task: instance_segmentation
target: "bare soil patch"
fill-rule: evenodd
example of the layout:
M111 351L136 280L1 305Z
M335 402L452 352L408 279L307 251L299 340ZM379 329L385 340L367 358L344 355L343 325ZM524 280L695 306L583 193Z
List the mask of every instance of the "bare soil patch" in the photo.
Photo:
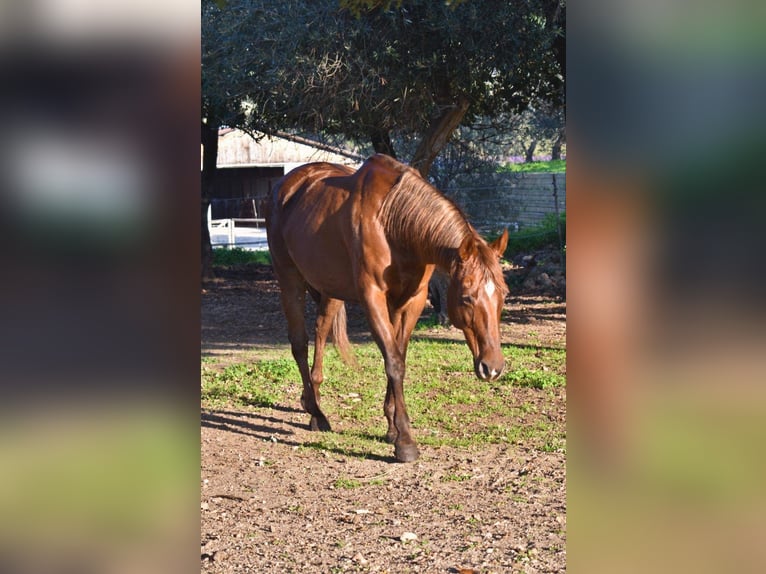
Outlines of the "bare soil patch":
M481 449L421 448L421 458L414 464L396 464L388 457L361 454L354 456L306 447L314 440L296 395L294 403L270 408L203 408L201 436L202 480L201 571L206 572L421 572L426 573L565 572L566 557L565 453L543 452L524 445L495 444ZM202 359L217 366L265 357L287 346L286 330L279 303L279 289L269 266L250 266L219 271L219 277L204 284L202 299ZM503 344L564 348L566 303L556 285L546 291L524 280L524 269L510 267L506 272L513 291L504 310ZM520 400L547 402L545 416L564 426L566 390L560 389L555 398L536 396L540 391L519 388ZM352 342L370 339L361 309L349 306L349 334ZM427 335L462 340L462 333L452 328L434 327ZM342 422L333 421L337 431L342 432Z

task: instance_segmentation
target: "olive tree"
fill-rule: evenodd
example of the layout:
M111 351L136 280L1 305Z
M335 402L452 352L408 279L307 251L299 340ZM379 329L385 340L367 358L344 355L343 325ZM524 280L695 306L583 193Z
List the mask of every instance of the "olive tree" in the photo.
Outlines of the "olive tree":
M480 117L496 117L525 109L533 99L544 99L563 106L563 72L561 50L564 29L563 0L465 0L446 4L443 0L403 0L399 2L355 2L332 0L229 0L222 4L211 1L203 6L203 89L208 104L217 103L221 121L268 133L284 129L335 134L371 144L375 150L397 156L391 134L404 134L419 141L412 156L405 159L426 176L433 162L460 125L467 125Z

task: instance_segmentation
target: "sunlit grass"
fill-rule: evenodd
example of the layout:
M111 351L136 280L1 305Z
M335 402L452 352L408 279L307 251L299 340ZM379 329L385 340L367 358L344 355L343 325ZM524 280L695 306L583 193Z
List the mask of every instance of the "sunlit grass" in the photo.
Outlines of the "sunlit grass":
M477 379L473 373L471 353L463 342L424 340L411 340L409 348L405 384L405 398L417 439L420 443L436 447L444 446L471 447L487 444L526 444L542 451L552 451L564 448L565 430L563 423L554 423L543 413L563 407L563 401L559 392L566 384L565 350L517 346L507 346L502 349L510 368L499 380L490 382ZM354 346L358 367L343 364L333 347L328 348L325 364L325 381L322 386L322 407L337 433L316 433L316 438L303 447L360 456L389 454L390 446L381 440L387 428L382 409L386 385L381 354L373 342ZM202 405L214 408L225 404L253 408L267 408L279 405L298 407L302 385L299 372L289 352L286 348L278 358L232 365L218 371L207 362L202 369Z
M566 171L566 160L551 160L549 161L536 161L524 163L509 163L501 167L499 171L503 172L522 173L557 173Z

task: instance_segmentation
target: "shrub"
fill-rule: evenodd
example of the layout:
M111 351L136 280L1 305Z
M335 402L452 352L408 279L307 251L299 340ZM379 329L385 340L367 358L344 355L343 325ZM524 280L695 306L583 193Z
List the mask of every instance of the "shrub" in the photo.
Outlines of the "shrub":
M541 223L533 227L523 228L518 231L509 231L509 238L508 245L504 254L504 258L509 260L519 253L527 253L549 247L559 248L559 237L558 226L561 226L561 247L566 248L566 213L561 213L557 219L556 214L548 214ZM490 241L497 237L496 233L486 239Z
M228 266L254 264L260 264L271 265L270 253L267 251L253 251L240 248L222 249L224 248L217 248L213 250L213 266Z

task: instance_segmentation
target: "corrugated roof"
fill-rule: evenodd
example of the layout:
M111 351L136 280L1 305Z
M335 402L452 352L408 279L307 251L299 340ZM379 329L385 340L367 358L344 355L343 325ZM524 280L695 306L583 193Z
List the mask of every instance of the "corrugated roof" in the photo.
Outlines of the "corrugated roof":
M359 164L364 159L351 152L344 152L349 155L344 155L282 138L266 136L257 140L246 133L235 129L224 129L219 132L217 167L284 165L289 164L300 164L317 161L325 161L353 165Z

